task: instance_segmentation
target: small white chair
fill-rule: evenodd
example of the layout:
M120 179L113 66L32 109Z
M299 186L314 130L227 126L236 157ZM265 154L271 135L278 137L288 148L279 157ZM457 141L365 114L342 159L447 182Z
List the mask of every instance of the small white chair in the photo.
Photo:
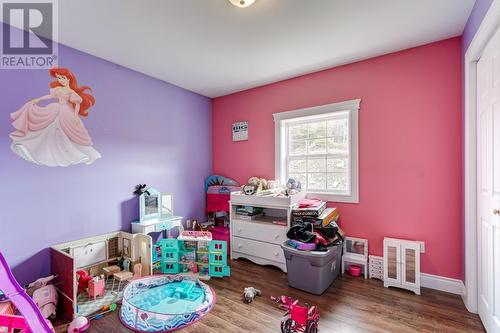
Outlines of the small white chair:
M113 276L112 293L114 290L115 281L118 280L118 288L116 292L119 293L121 284L123 281L127 281L133 278L134 274L133 273L129 271L131 262L128 258L123 261L124 270L119 272L114 273Z

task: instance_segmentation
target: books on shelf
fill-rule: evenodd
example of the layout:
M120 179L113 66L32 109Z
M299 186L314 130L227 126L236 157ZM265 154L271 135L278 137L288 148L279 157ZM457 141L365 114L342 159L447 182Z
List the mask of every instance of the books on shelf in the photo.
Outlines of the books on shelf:
M324 227L329 225L333 221L337 221L340 215L337 208L325 208L323 212L318 217L310 216L298 216L292 215L292 224L309 222L318 227Z
M258 215L260 214L261 216L263 212L263 208L259 207L249 206L240 206L236 208L236 214L238 215L251 216Z
M326 208L326 202L321 202L318 206L301 208L297 207L292 210L292 216L297 217L318 217L323 213Z
M251 215L246 215L236 214L236 219L238 219L248 221L252 221L258 219L258 218L263 216L262 212L261 214Z

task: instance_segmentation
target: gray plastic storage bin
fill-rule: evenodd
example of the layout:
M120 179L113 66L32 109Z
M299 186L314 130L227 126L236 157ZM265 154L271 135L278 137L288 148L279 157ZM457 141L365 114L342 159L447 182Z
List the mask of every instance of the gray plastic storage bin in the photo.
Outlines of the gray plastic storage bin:
M328 247L328 251L324 252L316 251L301 251L289 246L287 241L281 245L286 259L287 272L288 274L288 284L292 287L317 295L321 295L331 284L339 274L341 265L341 260L342 244L334 246Z

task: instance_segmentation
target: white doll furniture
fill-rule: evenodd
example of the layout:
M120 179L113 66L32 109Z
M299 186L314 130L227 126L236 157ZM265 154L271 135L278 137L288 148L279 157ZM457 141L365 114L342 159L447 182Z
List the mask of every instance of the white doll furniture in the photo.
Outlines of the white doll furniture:
M378 279L382 281L383 281L384 277L384 262L383 257L379 256L371 255L369 255L369 277L372 279Z
M350 237L346 237L343 245L342 268L342 273L344 273L349 264L354 264L359 265L363 270L365 280L368 276L368 240L359 238Z
M406 289L414 292L415 294L420 295L420 243L415 241L405 240L390 238L384 238L384 287L396 287Z
M173 193L161 193L157 190L153 188L149 188L146 192L142 193L139 197L139 206L140 216L139 220L131 223L133 233L149 234L155 232L161 232L166 231L167 235L165 235L169 238L171 229L175 228L179 228L179 235L184 229L182 223L183 216L175 216L173 213Z

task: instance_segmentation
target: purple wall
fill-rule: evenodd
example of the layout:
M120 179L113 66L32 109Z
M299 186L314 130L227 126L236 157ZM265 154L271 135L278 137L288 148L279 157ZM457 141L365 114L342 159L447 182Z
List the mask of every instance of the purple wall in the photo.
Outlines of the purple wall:
M186 217L203 217L205 201L203 183L211 168L211 101L207 98L67 47L61 46L59 52L59 66L70 68L77 76L80 85L91 85L97 102L84 122L94 142L94 146L103 156L92 165L81 165L64 168L51 168L30 164L11 152L9 134L12 129L9 115L30 100L48 93L50 78L46 70L0 70L0 177L3 189L0 193L0 248L13 268L14 273L22 284L49 273L50 268L49 247L53 244L119 230L130 230L130 221L138 217L137 201L132 196L133 187L139 183L145 183L166 192L173 192L175 212Z
M493 0L476 0L475 4L464 30L462 43L463 47L463 53L465 54L479 27Z

